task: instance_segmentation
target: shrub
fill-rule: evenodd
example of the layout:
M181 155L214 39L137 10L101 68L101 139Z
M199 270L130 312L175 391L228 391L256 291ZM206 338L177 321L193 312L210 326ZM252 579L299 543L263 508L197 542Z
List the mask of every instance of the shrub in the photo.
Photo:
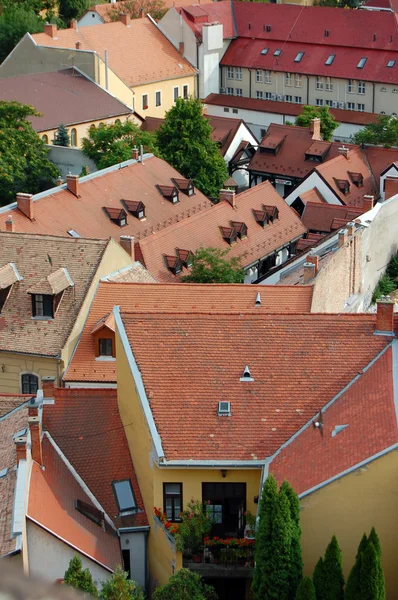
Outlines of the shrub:
M182 569L170 578L168 583L156 589L152 596L152 600L217 600L217 595L212 587L205 584L199 575L187 569Z

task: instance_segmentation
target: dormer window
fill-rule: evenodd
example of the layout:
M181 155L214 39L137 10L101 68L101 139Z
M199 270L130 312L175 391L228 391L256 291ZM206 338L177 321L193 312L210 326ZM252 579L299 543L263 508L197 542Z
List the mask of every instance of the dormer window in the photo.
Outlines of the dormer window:
M163 197L170 201L173 205L174 204L178 203L179 199L179 197L178 190L176 186L171 186L157 185L158 190L159 190Z
M110 220L116 224L120 227L123 227L127 225L127 214L125 210L123 209L111 207L104 207L104 209Z
M263 209L264 208L268 215L269 222L274 223L279 217L279 209L275 206L264 205Z
M188 250L178 249L177 247L177 253L178 257L182 263L186 268L188 268L192 267L193 254L192 251Z
M363 185L363 176L361 173L357 172L350 172L348 173L353 183L358 187L362 187Z
M253 210L256 222L262 226L264 228L267 224L268 226L269 218L267 212L264 210Z
M141 220L145 219L145 207L144 203L139 201L124 200L122 201L128 211L135 217L140 220Z
M172 180L175 184L179 190L186 194L187 196L191 196L194 195L194 185L191 179L173 178L172 179Z
M92 505L82 500L76 499L75 502L75 509L87 518L98 525L102 525L104 521L104 513Z
M97 322L91 332L94 341L96 360L111 360L115 358L115 325L113 313L108 313Z
M178 275L182 272L182 268L183 264L180 258L176 256L165 255L164 257L165 259L167 268L175 275L177 276Z
M0 268L0 314L10 293L12 288L13 284L23 279L22 278L19 273L14 263L9 263L4 266Z
M38 282L26 292L31 295L32 303L32 316L35 318L54 318L65 291L69 287L73 287L74 284L66 268L60 268Z
M231 245L237 242L237 234L234 228L228 227L220 227L223 239L228 243Z
M10 293L12 287L11 285L5 288L1 289L0 290L0 314Z
M239 239L243 239L247 237L247 227L245 223L243 222L238 222L232 221L231 223L233 228L235 231Z
M345 195L349 194L350 190L350 185L348 180L342 179L336 179L335 177L335 182L340 192L341 192Z

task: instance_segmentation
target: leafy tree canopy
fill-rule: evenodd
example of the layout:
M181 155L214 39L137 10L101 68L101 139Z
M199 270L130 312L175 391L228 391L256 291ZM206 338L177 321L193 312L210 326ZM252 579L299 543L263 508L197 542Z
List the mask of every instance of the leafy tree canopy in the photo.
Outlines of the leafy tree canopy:
M83 138L82 143L83 153L94 161L99 170L124 161L131 159L133 148L143 145L146 151L153 151L155 147L155 138L154 134L140 130L136 124L129 120L122 123L118 123L106 125L93 126L90 128L88 137Z
M59 13L67 25L74 19L79 19L86 11L92 3L88 0L59 0Z
M217 600L217 595L213 587L206 585L198 574L188 569L180 569L175 575L171 576L168 583L163 586L156 588L152 596L153 600Z
M316 600L315 588L311 578L306 576L302 579L300 584L297 589L297 594L296 592L295 600Z
M0 16L0 63L5 59L24 35L28 32L33 34L44 31L44 22L41 17L36 14L33 8L23 4L10 4L5 7Z
M386 147L398 146L398 118L394 116L383 115L379 115L376 122L371 123L367 125L353 136L353 142L357 144L361 144L382 145Z
M134 19L139 18L143 15L150 14L155 19L160 19L164 16L168 9L164 1L165 0L127 0L123 5L123 12L130 15L130 17ZM111 21L118 21L119 19L120 9L111 8L108 12Z
M75 555L70 561L69 566L64 576L64 583L89 594L95 598L98 597L97 589L94 584L89 569L82 569L82 561L79 556Z
M201 248L195 252L192 258L192 265L190 273L182 278L182 281L194 283L243 283L244 275L244 271L240 265L240 259L236 257L228 259L227 256L229 249L223 250L216 248Z
M28 119L31 116L42 116L32 106L19 104L15 101L10 102L0 101L0 206L14 201L16 192L37 193L54 186L59 172L55 165L47 158L48 150L33 128Z
M334 118L331 114L328 106L317 107L313 106L304 106L301 114L296 118L295 125L303 127L309 127L313 118L320 118L321 122L321 135L324 141L330 141L332 138L334 130L338 127L339 123Z
M128 579L128 574L119 567L117 567L111 578L103 583L100 595L101 600L144 600L144 594L140 586L135 582Z
M209 121L202 115L202 104L200 100L192 98L185 100L179 97L174 105L166 114L164 123L157 132L157 142L161 157L179 171L184 177L192 179L197 187L206 195L214 199L218 198L219 192L228 176L225 162L220 152L217 143L210 138L212 130Z

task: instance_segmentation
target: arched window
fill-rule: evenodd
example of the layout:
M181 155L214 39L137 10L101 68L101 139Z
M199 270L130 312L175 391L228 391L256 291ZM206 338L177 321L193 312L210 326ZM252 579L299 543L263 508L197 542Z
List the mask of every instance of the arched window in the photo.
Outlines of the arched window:
M116 119L115 124L120 125L121 123L120 119Z
M72 129L71 130L70 138L71 146L77 147L77 132L75 128L74 128Z
M25 373L21 375L21 392L24 394L36 394L38 389L39 380L37 376L31 373Z
M42 137L42 141L46 144L48 144L48 135L44 134Z

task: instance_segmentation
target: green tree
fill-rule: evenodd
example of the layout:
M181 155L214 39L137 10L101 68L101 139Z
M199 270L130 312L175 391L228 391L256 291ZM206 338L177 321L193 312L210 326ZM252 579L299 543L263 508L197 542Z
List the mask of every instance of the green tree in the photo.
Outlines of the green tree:
M5 59L24 35L28 32L33 34L44 31L44 21L36 14L32 8L28 8L23 5L17 5L14 4L6 6L0 16L0 63Z
M25 192L34 194L54 186L59 172L53 163L47 159L48 150L33 128L28 119L31 116L42 116L32 106L19 104L15 101L10 102L0 101L0 205L14 201L17 192Z
M380 561L380 557L369 537L366 547L362 553L361 572L361 600L385 600L385 591L384 576Z
M314 569L313 576L313 582L316 593L317 600L322 600L326 597L325 595L326 591L327 583L325 579L325 573L324 562L322 557L320 557Z
M205 584L199 574L187 569L180 569L175 575L171 576L167 584L160 587L156 588L152 596L152 600L217 600L217 595L213 587Z
M150 14L155 19L160 19L164 16L168 9L164 1L165 0L128 0L123 3L123 13L129 14L132 19L140 18L143 15ZM119 21L120 8L112 8L108 11L108 15L112 21Z
M338 127L339 123L334 118L331 114L328 106L317 107L311 106L304 106L301 114L296 118L295 125L303 127L309 127L313 118L320 118L321 122L320 126L322 139L329 142L332 139L334 130Z
M87 593L96 598L98 595L97 589L94 584L89 569L82 569L82 562L79 556L75 555L70 561L69 566L64 576L64 583L72 587Z
M297 594L296 592L295 600L316 600L316 594L314 585L310 577L305 576L302 579L297 589Z
M367 542L367 537L364 532L361 542L360 542L354 564L352 568L348 577L345 589L345 594L344 596L345 600L361 600L361 579L362 557L363 550L366 548Z
M192 257L192 265L190 273L182 278L182 282L199 283L243 283L244 275L244 271L240 265L240 259L236 257L228 259L227 256L229 249L222 250L217 248L199 248Z
M374 527L372 527L371 531L368 538L368 542L374 543L373 544L373 545L379 557L381 557L381 547L378 535L377 534Z
M61 17L68 26L73 19L79 19L85 12L88 8L90 4L89 0L59 0L59 13Z
M58 127L54 137L53 144L59 146L64 146L66 147L70 145L70 137L68 131L69 131L62 122Z
M94 161L99 170L124 161L131 159L133 148L143 145L146 151L153 151L155 147L155 137L153 133L141 131L136 124L129 120L123 123L119 122L114 124L94 126L90 127L88 137L83 138L82 143L82 147L83 153Z
M359 144L382 145L385 147L398 146L398 118L394 116L384 115L379 115L376 121L368 124L354 135L352 139L354 143Z
M199 189L206 195L214 199L218 198L219 192L228 176L225 162L220 152L217 143L211 139L212 130L209 121L202 115L202 104L200 100L192 98L185 100L179 97L174 105L166 114L164 123L157 132L157 141L160 155L186 178L191 178Z
M141 587L135 582L128 579L128 575L121 567L117 567L110 579L102 583L102 588L100 594L101 600L144 600L144 594Z
M344 580L342 568L342 553L337 540L334 535L326 550L324 559L320 558L315 568L313 576L313 582L315 587L317 600L343 600L344 596Z
M278 496L277 508L272 525L272 545L274 553L273 562L273 566L268 575L267 582L267 593L264 600L288 600L290 589L290 566L292 530L292 526L289 501L287 496L285 490L281 489Z
M298 497L291 485L286 481L284 481L281 486L280 491L284 490L289 502L292 531L291 532L291 537L290 554L288 567L289 575L289 598L293 600L295 597L296 591L302 578L303 563L300 539L301 539L300 514L300 505Z

